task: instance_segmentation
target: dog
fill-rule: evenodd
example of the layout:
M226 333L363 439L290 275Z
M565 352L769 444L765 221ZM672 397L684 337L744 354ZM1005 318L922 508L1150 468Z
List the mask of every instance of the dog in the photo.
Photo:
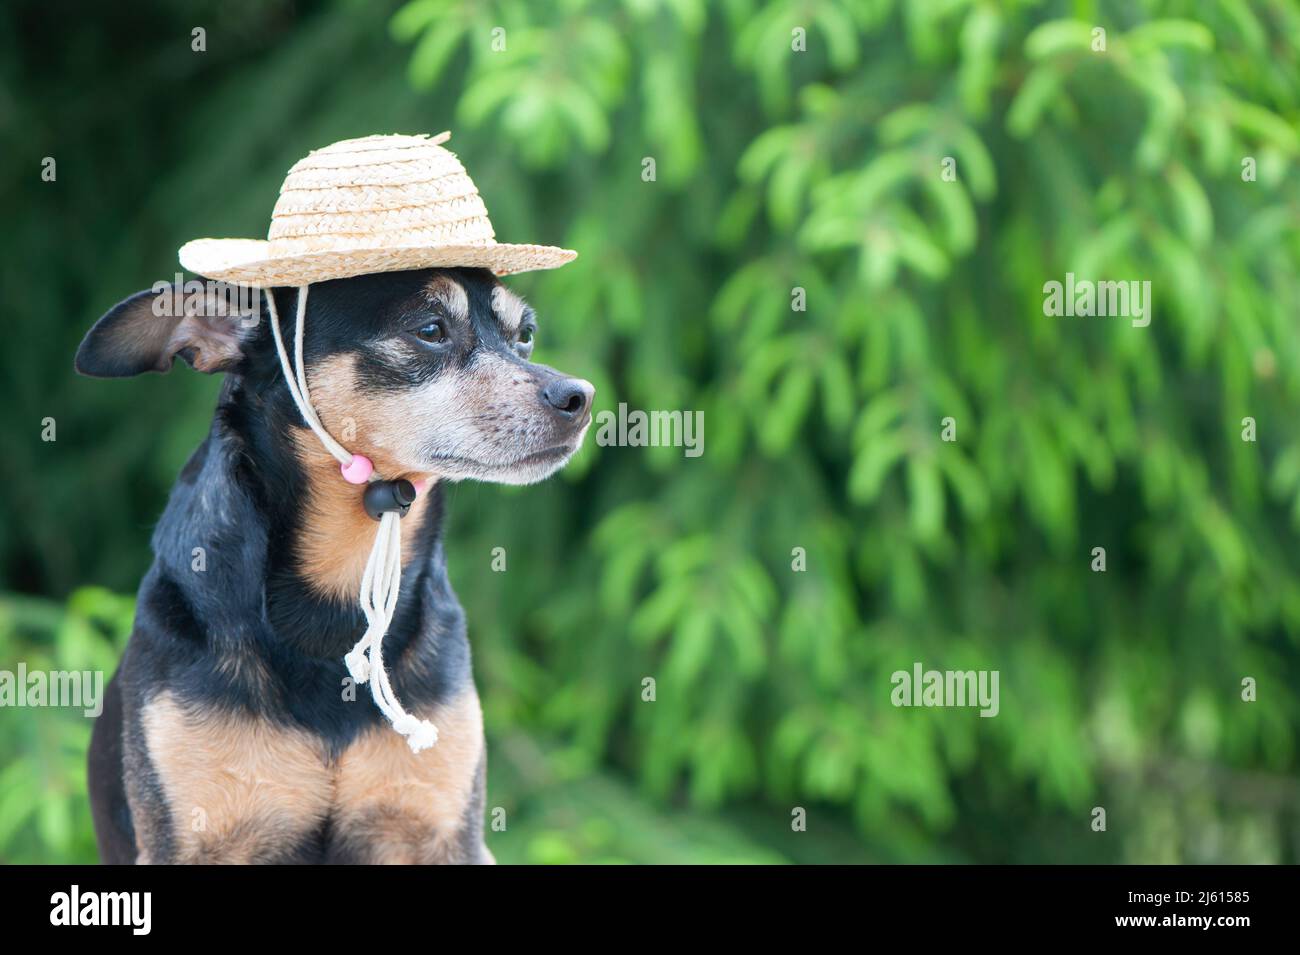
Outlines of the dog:
M199 371L226 374L209 434L184 466L151 540L155 559L140 585L133 631L94 728L88 759L90 801L99 850L105 863L493 863L483 835L486 759L482 714L472 675L465 616L450 585L442 542L442 482L470 479L520 485L540 481L561 468L580 447L591 420L593 385L530 360L537 326L533 310L484 268L440 268L372 274L320 282L310 287L303 348L311 395L322 422L387 477L429 483L400 522L402 557L400 596L383 647L394 692L414 715L432 720L441 732L436 746L413 753L364 691L357 693L343 660L366 627L356 596L376 524L309 429L287 390L268 323L230 286L211 283L181 311L167 306L188 294L178 287L156 288L132 296L103 315L81 343L74 365L81 374L111 378L169 369L177 355ZM289 331L298 291L268 290Z

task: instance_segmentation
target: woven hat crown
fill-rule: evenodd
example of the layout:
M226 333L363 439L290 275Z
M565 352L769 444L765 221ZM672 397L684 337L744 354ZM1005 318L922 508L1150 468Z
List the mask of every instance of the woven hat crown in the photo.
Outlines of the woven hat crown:
M380 135L342 141L310 153L289 170L275 207L268 235L272 255L293 255L325 249L370 248L381 235L387 244L404 245L489 244L495 237L484 203L457 155L440 145L451 136L445 132L433 138L422 135Z
M181 264L201 276L254 286L297 285L370 273L440 266L487 267L500 274L558 267L575 258L577 252L552 246L498 243L482 197L457 156L443 146L451 135L377 135L341 141L314 151L291 167L280 189L266 240L198 238L180 249Z

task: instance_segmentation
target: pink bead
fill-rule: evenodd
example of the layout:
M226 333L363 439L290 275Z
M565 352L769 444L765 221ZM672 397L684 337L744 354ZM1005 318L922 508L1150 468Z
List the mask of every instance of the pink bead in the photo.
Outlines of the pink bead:
M354 454L350 462L341 466L340 470L345 480L351 484L358 485L366 483L372 474L374 469L372 462L365 455Z

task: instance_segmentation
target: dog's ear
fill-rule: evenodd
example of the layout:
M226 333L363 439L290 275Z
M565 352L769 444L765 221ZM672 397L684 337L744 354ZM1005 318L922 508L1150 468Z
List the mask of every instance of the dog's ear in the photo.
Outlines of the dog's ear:
M220 283L192 281L183 285L161 282L124 300L102 316L83 339L75 358L75 368L81 374L94 377L126 377L149 371L168 372L177 354L197 370L212 373L232 370L244 356L243 347L255 334L261 308L260 291Z

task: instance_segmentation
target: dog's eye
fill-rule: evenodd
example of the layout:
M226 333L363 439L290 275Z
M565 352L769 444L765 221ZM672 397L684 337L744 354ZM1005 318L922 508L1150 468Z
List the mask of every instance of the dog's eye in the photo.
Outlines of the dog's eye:
M437 344L445 341L447 337L446 328L442 321L436 321L418 329L415 334L420 340L433 344Z
M526 326L521 328L518 334L518 343L522 345L528 345L532 343L534 334L534 329L530 327Z

